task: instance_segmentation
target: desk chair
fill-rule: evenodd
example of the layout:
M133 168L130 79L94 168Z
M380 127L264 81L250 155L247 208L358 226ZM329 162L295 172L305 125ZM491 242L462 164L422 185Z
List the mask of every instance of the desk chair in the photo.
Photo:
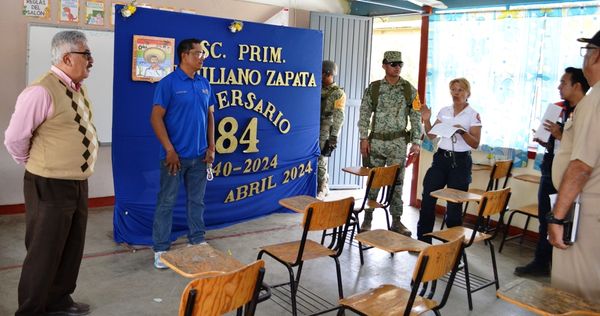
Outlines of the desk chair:
M513 160L497 160L494 164L490 172L488 183L485 189L475 188L469 188L468 192L473 194L482 195L484 192L492 190L499 190L499 185L501 180L504 179L502 189L506 188L508 180L511 176L511 173L513 165ZM466 201L463 210L463 220L466 215L469 203L469 201ZM446 221L446 217L444 216L440 229L440 230L444 229ZM489 226L489 217L487 220Z
M297 315L296 296L303 265L305 261L328 256L335 260L339 299L343 298L343 291L340 264L338 258L342 253L347 233L354 204L354 197L349 197L341 200L331 201L319 201L309 204L304 211L302 240L298 241L289 242L261 247L257 259L261 259L265 253L285 266L289 274L289 282L275 285L272 288L289 285L293 316ZM327 245L323 245L308 238L308 233L312 231L320 231L332 229L334 230L332 241ZM297 267L297 276L294 277L293 267Z
M508 210L510 211L510 215L505 227L503 237L498 251L500 254L506 241L512 240L520 237L520 244L522 244L531 218L538 218L538 203L526 205L518 208ZM522 233L510 236L508 235L511 223L514 215L521 214L526 216L526 221ZM540 236L540 238L545 238L545 236Z
M268 298L268 296L259 299L259 295L265 271L263 260L258 260L235 271L215 276L196 279L188 283L182 294L179 311L179 316L211 316L222 315L231 311L237 309L237 315L241 316L243 310L245 316L250 316L254 315L257 303Z
M341 310L339 314L345 309L349 309L361 315L419 315L431 310L437 315L440 315L439 311L446 303L458 269L459 259L463 250L464 237L461 236L457 239L447 243L429 246L420 253L413 271L410 291L390 284L385 284L366 292L355 294L339 301ZM451 271L442 299L439 304L432 299L435 293L437 280ZM427 294L429 281L432 286Z
M458 226L430 233L426 235L445 242L456 239L461 236L465 236L465 249L469 247L475 242L483 241L489 246L493 270L494 280L486 280L487 282L473 289L471 288L470 279L469 268L466 251L463 252L463 256L465 280L469 307L472 311L472 293L492 285L498 290L499 284L494 248L492 241L497 236L498 230L494 230L492 235L486 229L486 219L493 215L501 213L506 209L510 196L510 187L499 190L484 192L479 206L478 217L474 229L467 228L463 226ZM503 216L500 216L499 226L501 225Z
M389 217L389 208L391 204L397 179L400 172L400 165L390 165L392 166L371 168L367 182L366 192L361 204L353 210L354 225L351 236L351 241L354 236L355 228L360 234L359 214L366 209L375 209L379 208L384 210L388 231L391 227ZM372 190L378 190L379 193L377 199L369 199L369 192Z

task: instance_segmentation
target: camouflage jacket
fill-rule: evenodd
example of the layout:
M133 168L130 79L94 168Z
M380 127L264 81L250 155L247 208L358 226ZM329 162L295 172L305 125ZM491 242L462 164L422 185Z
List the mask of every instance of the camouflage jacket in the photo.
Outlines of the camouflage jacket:
M346 96L344 92L338 85L334 83L327 87L323 87L321 90L321 110L320 114L321 134L323 137L325 134L328 139L331 135L337 137L341 128L344 119L344 115Z
M410 120L410 142L414 144L421 144L422 129L421 124L420 102L416 90L410 83L406 85L404 79L400 78L398 82L393 85L382 79L380 84L377 108L373 107L371 94L372 92L373 83L370 84L364 92L360 108L360 112L358 125L361 140L369 137L369 132L384 133L396 133L405 131ZM411 92L411 99L407 105L403 91L405 86L410 86ZM374 131L370 131L372 116L375 111L375 122Z

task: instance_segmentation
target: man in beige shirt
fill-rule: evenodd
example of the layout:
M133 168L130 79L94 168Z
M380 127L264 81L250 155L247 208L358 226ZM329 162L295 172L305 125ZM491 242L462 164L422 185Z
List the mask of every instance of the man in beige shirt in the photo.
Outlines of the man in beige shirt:
M583 60L583 72L592 89L580 102L570 119L565 123L561 146L555 157L552 170L554 186L558 188L558 198L552 212L548 217L549 242L558 249L553 252L553 263L551 275L552 286L576 294L596 303L600 303L600 232L600 161L600 143L596 141L600 131L600 30L591 38L582 38L578 40L587 44L581 50ZM568 246L563 240L564 225L563 221L572 205L578 196L581 204L576 242Z

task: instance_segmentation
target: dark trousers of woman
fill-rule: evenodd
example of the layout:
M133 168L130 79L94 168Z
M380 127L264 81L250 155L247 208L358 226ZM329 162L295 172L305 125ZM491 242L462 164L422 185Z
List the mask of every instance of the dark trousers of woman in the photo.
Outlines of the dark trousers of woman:
M49 312L61 310L70 307L73 303L71 296L75 289L84 247L88 208L88 187L87 180L65 180L46 178L35 175L26 171L24 178L24 193L26 212L26 225L25 244L27 252L23 265L18 290L18 296L19 308L15 315L39 315Z
M557 192L552 183L552 175L551 171L552 167L553 155L546 153L541 166L541 177L538 192L538 208L539 230L539 239L535 253L534 264L544 268L549 267L552 257L552 247L547 238L547 228L548 224L546 218L546 216L551 210L550 200L549 195L557 193Z
M423 189L421 207L419 220L417 226L417 235L419 240L430 243L432 238L424 235L433 231L433 227L435 222L435 207L438 200L429 194L432 192L446 187L467 191L471 180L471 176L472 160L470 152L452 152L439 149L434 155L432 164L425 176L423 182ZM462 203L453 203L447 202L446 223L448 227L458 226L462 225Z

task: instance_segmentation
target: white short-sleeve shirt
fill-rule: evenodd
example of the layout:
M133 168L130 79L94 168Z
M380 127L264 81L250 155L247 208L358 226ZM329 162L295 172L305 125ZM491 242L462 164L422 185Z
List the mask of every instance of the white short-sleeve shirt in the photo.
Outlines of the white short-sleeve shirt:
M465 107L458 115L454 116L454 111L453 106L447 106L440 110L437 116L437 120L444 123L449 124L453 126L458 124L468 131L474 126L482 126L479 114L470 106ZM460 134L456 133L456 142L453 147L451 138L441 137L438 148L449 151L463 152L470 151L472 148L468 145Z

